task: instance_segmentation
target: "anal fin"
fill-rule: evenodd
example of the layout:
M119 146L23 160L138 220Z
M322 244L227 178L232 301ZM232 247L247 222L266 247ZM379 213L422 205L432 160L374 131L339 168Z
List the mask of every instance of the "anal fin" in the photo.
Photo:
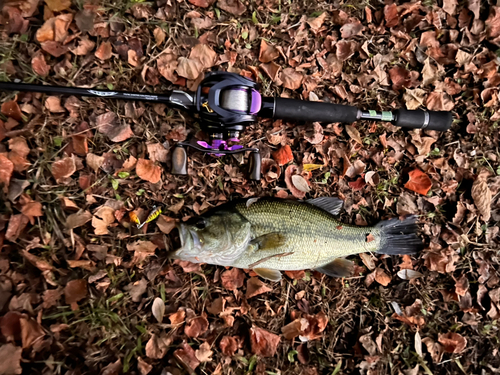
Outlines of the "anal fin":
M255 268L253 269L252 269L257 275L265 279L276 282L281 280L281 272L278 270L266 268Z
M348 277L352 275L354 271L354 264L352 261L342 258L338 258L323 266L315 269L318 271L332 277Z

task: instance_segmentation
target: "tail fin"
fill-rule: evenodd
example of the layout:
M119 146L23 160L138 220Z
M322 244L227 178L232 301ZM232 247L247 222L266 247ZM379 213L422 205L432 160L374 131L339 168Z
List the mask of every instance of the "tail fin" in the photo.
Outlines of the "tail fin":
M403 220L396 219L392 219L380 222L375 227L380 230L380 247L377 251L377 253L393 255L400 255L416 253L423 249L424 246L421 239L418 235L417 215L412 215Z

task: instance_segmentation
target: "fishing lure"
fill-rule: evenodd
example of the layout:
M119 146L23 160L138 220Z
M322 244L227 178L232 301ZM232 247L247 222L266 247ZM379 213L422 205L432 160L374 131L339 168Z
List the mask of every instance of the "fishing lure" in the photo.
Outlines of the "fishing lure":
M141 225L140 221L135 211L131 211L130 213L129 211L129 217L131 221L135 223L138 227Z
M138 228L141 229L145 224L155 220L162 212L162 208L160 207L153 206L153 209L146 219L142 224L138 225Z

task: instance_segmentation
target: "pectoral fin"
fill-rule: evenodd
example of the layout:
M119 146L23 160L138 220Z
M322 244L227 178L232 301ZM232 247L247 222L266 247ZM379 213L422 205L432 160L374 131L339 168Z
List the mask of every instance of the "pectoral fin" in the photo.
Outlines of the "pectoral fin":
M273 269L265 268L256 268L252 269L257 275L265 279L276 282L281 280L281 272L277 270Z
M266 250L275 249L285 244L287 238L281 233L277 232L273 232L258 237L250 241L250 245L256 246L256 250Z
M323 266L315 269L318 271L332 277L348 277L352 275L354 270L354 264L353 262L343 258L338 258Z

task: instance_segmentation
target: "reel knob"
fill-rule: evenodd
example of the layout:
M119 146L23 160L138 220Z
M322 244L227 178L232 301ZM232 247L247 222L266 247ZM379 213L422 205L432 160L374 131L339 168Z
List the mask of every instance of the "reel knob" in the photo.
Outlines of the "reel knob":
M249 178L252 180L260 180L261 176L261 157L259 152L258 151L254 151L250 153L249 158Z
M187 152L185 148L183 146L177 145L174 149L172 153L172 163L171 172L172 174L181 175L187 175Z

